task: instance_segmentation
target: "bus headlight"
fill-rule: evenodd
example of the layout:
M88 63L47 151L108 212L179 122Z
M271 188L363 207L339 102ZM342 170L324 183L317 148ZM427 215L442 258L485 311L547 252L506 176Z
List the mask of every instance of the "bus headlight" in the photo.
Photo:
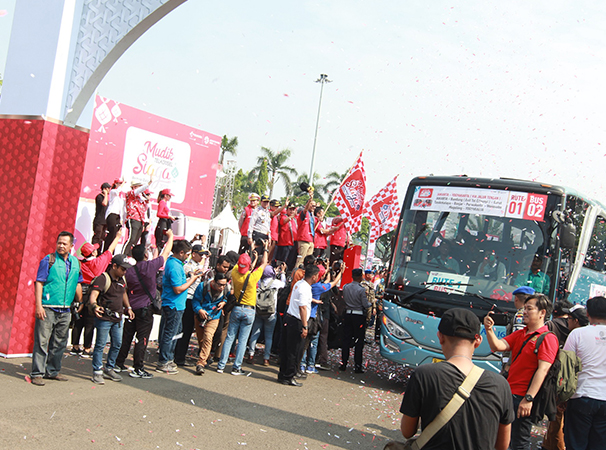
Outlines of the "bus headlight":
M413 337L403 328L390 319L384 314L383 317L383 322L389 333L395 337L401 340L409 339Z

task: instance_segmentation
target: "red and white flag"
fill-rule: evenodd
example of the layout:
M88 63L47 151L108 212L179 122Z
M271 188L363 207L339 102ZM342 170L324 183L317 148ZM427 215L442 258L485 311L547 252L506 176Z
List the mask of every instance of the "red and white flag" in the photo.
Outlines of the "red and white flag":
M361 153L353 167L350 170L338 189L334 199L334 203L339 210L345 222L345 226L349 233L355 233L361 228L361 221L364 211L364 205L366 190L366 176Z
M397 176L392 180L368 201L365 206L365 215L370 219L370 234L369 238L370 242L374 242L381 236L393 230L397 227L400 209L397 193Z

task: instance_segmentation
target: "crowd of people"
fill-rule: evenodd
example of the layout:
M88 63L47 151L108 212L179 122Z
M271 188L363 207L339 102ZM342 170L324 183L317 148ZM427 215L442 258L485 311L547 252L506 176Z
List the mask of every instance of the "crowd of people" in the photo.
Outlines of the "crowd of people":
M120 195L123 179L117 179L111 184L103 183L97 196L92 241L82 244L80 260L73 255L74 236L64 231L58 237L55 250L40 262L35 284L36 320L31 383L42 387L47 379L67 381L60 372L62 355L67 349L68 333L71 325L71 354L92 359L92 382L103 385L106 380L121 381L123 376L146 379L154 377L148 362L146 371L146 350L156 314L160 316L156 372L172 375L178 373L180 367L192 366L196 375L202 375L216 362L216 372L222 373L232 360L231 375L244 375L243 362L254 364L257 343L264 342L260 364L268 366L273 355L280 363L278 382L296 387L309 374L328 369L328 356L330 316L342 318L342 371L347 369L350 344L355 346L354 372L363 373L362 351L366 326L375 316L375 289L379 287L381 274L356 268L347 269L342 260L348 237L340 217L327 226L322 208L311 198L302 206L252 194L240 218L242 240L239 251L218 256L212 268L204 236L197 234L192 241L174 238L169 203L172 195L169 189L161 190L157 200L157 224L151 240L150 183L133 182L126 195ZM198 341L197 356L194 360L188 354L194 330ZM340 290L339 284L346 269L350 271L353 281ZM123 237L124 228L128 228L128 238L120 253L116 250ZM132 368L125 365L133 343ZM104 352L109 341L109 347L104 361Z
M160 315L156 372L170 375L178 373L180 367L192 366L194 375L201 376L216 363L215 371L223 374L231 360L231 375L246 374L244 363L270 365L273 355L279 360L278 383L299 387L307 376L328 369L328 348L341 348L340 371L347 371L353 346L353 373L364 373L363 349L368 325L379 324L377 298L382 288L382 273L344 265L342 256L349 239L339 218L326 222L323 209L310 197L304 206L252 194L240 217L241 239L239 251L218 256L211 266L204 236L196 235L192 241L173 239L169 189L158 195L158 223L154 234L156 246L150 244L149 184L132 183L124 201L115 193L124 181L117 179L111 186L105 182L96 200L93 241L80 246L81 260L73 256L74 236L65 230L58 235L55 251L40 261L35 284L36 318L30 383L42 387L46 380L67 381L60 368L72 324L72 354L92 358L92 382L121 381L124 374L141 379L153 378L146 351L155 315ZM547 296L526 282L513 292L516 311L504 336L496 336L492 312L484 318L485 335L492 351L504 353L502 375L475 368L472 354L482 341L480 319L470 309L452 309L442 315L438 335L446 362L418 367L411 377L402 402L401 432L407 439L415 434L420 424L425 436L424 448L495 448L530 449L531 426L546 415L551 420L542 447L546 449L599 449L606 440L606 297L589 298L586 307L561 301L553 305ZM581 361L577 390L569 401L552 404L541 395L560 351L572 351ZM124 224L130 233L121 253L115 253L123 232ZM197 357L187 355L194 330L197 338ZM133 343L132 368L125 365ZM353 280L341 287L346 272ZM336 321L342 333L330 330ZM449 406L459 396L461 406ZM442 427L429 426L436 419ZM266 344L257 352L259 342Z
M596 297L588 299L586 307L559 300L554 306L548 298L527 285L514 290L517 312L508 324L506 336L499 338L495 333L492 311L484 319L486 337L492 351L504 353L502 373L482 370L473 364L473 353L482 341L480 320L471 310L457 308L446 311L440 320L438 336L446 362L418 367L410 378L401 406L401 432L406 439L416 435L420 420L422 431L417 440L426 449L531 449L532 426L547 417L550 421L540 448L548 450L602 449L606 440L606 297ZM564 400L556 394L577 376L572 366L578 371L578 382L570 399ZM567 351L572 353L568 366L560 354ZM399 448L396 442L388 448ZM559 371L564 365L569 370Z

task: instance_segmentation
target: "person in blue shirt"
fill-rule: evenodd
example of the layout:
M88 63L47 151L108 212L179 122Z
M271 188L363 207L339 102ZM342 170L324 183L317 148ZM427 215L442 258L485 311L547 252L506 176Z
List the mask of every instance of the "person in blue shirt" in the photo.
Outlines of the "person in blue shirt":
M199 356L196 366L196 375L200 375L204 374L204 369L211 350L214 334L218 326L222 312L222 310L226 303L230 290L228 286L228 279L225 273L216 272L213 279L199 284L192 299L192 307L195 319L195 328L198 341L199 351Z
M63 354L67 346L69 326L71 321L71 313L70 308L73 302L80 303L82 298L82 277L79 260L70 253L74 244L74 235L64 230L58 235L55 252L45 256L39 264L35 285L35 314L34 345L32 356L31 384L38 386L44 386L43 378L59 381L68 381L67 377L59 373L61 369Z
M182 328L182 318L186 304L188 288L199 278L204 274L202 270L196 271L188 280L184 270L184 263L193 250L190 242L185 240L178 240L173 243L172 254L166 262L163 278L162 305L162 315L158 340L159 344L159 358L156 371L161 373L174 374L178 373L174 359L175 348L177 340Z

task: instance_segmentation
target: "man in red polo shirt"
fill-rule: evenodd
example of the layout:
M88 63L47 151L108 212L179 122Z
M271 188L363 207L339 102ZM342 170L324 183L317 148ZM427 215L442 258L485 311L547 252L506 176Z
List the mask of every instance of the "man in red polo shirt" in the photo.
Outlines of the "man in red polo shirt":
M249 203L243 210L241 214L238 222L240 229L241 239L240 246L238 252L240 254L244 253L250 249L250 245L248 241L248 233L250 221L251 216L254 209L259 205L260 197L257 193L251 193L248 197Z
M295 265L296 255L295 243L297 234L297 228L296 211L297 205L292 202L288 204L288 209L280 214L278 218L278 236L277 249L275 259L286 263L289 272L292 271Z
M528 297L524 304L523 319L526 327L516 331L502 339L498 339L493 329L494 321L491 317L492 311L485 317L484 322L488 342L493 352L500 352L511 351L512 359L508 377L508 381L513 395L514 408L516 412L516 418L512 424L511 435L511 449L515 450L519 449L530 450L531 446L530 436L532 427L531 414L534 399L539 391L548 372L556 357L559 346L557 337L552 333L547 334L537 353L534 352L537 339L541 334L549 331L545 323L545 319L551 316L552 305L548 297L542 294L536 294Z
M306 256L313 255L315 231L315 218L312 212L315 210L316 204L312 197L310 196L305 206L298 215L297 222L298 231L297 234L297 247L298 251L296 264L298 265Z

